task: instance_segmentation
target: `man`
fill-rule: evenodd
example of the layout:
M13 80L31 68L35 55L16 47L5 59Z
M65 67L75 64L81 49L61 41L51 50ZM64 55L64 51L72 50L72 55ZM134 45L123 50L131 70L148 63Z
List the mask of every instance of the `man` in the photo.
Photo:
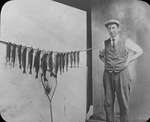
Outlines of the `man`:
M129 39L121 35L120 30L120 22L117 20L114 19L106 21L105 26L110 36L110 38L104 41L104 48L99 54L100 59L104 62L104 66L105 68L103 76L103 81L105 97L104 106L106 114L106 122L114 122L114 107L115 93L118 100L120 111L120 122L128 122L128 106L129 100L130 86L131 78L130 80L130 75L128 71L128 65L132 62L136 60L141 54L142 56L143 51L139 46ZM133 55L129 55L130 50L131 51L133 52Z

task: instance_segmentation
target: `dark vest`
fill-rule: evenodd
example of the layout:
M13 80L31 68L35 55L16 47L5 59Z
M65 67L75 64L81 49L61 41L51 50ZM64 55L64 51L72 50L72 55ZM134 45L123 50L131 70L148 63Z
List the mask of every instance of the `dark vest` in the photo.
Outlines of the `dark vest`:
M115 44L115 48L113 48L113 46L111 44L111 39L105 40L105 70L114 71L120 71L124 69L125 69L124 63L125 63L128 57L128 51L125 46L125 38L120 38L120 39L116 45Z

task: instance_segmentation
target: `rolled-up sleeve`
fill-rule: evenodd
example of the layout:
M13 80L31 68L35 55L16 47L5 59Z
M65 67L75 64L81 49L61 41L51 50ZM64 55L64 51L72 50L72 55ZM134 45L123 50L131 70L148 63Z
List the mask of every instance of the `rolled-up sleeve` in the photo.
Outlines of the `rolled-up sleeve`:
M105 50L104 43L101 44L101 49L99 51L99 57L104 63L105 57Z
M138 53L142 54L143 52L142 48L130 39L127 39L125 44L127 48L128 49L136 53Z

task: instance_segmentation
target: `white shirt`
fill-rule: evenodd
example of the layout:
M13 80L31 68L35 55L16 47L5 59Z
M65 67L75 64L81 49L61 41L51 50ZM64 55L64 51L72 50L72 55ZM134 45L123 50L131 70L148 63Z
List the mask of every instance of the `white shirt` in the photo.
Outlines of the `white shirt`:
M135 52L136 53L143 53L143 52L142 48L133 41L131 39L127 38L125 42L125 44L126 48L130 50L131 51ZM115 37L115 43L116 45L119 40L119 35ZM104 42L102 46L102 50L103 52L105 45L104 47ZM111 41L111 45L113 45L112 37L111 39L110 37Z
M127 48L128 49L134 52L139 53L143 53L143 52L142 48L130 39L128 38L125 43L125 45Z
M119 39L119 35L118 35L114 38L115 40L115 45L118 43ZM113 47L113 38L109 38L111 39L111 44Z

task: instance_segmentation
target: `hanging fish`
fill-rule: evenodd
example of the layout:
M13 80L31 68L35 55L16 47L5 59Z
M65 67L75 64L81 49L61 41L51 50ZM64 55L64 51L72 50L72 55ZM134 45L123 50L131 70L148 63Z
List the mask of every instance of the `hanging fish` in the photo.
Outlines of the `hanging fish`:
M77 59L77 51L75 51L75 66L77 67L78 64L76 63L78 62Z
M69 52L67 52L65 58L66 56L66 71L68 71L69 59Z
M11 42L7 43L6 48L6 63L10 62L11 52L11 43L9 43Z
M44 81L48 81L46 77L47 65L47 60L48 54L47 53L43 54L43 55L41 59L41 64L42 74L44 77Z
M60 74L61 72L61 57L60 53L57 53L56 57L57 55L57 59L55 60L57 60L56 65L57 63L57 68Z
M59 66L60 72L61 75L62 73L62 54L61 52L59 56L60 62Z
M80 51L79 51L75 54L77 54L77 64L79 68L80 58Z
M16 46L18 45L14 44L12 46L12 56L11 54L12 58L11 56L12 59L13 68L15 64L16 52Z
M62 56L63 60L62 58L62 66L63 64L62 68L64 73L65 67L65 53L63 53Z
M73 52L71 50L70 55L70 59L71 69L73 65Z
M53 76L57 78L58 71L60 62L60 54L58 53L54 55L54 71Z
M26 73L26 59L27 47L24 47L22 54L22 63L23 69L23 73Z
M50 77L54 76L55 77L56 75L55 74L58 73L56 72L56 62L57 62L57 56L56 56L56 53L53 52L49 54L53 54L51 55L51 58L52 59L51 62L49 61L51 63L51 65L49 65L49 68L52 68L50 69ZM50 60L50 59L49 60ZM51 67L50 67L51 66Z
M18 45L18 51L17 49L18 53L18 57L19 63L19 67L21 70L21 53L22 45Z
M73 58L74 60L73 59L74 66L75 68L76 64L76 51L74 51L73 54Z
M52 50L49 54L48 63L49 71L52 72L53 70L53 53Z
M61 74L61 55L62 54L58 53L56 55L56 66L57 64L56 69L58 70L57 73L59 71Z
M38 74L40 65L40 58L41 50L38 49L35 55L34 60L34 66L36 74L35 78L38 78Z
M63 68L63 53L60 53L60 74L62 74Z
M33 53L34 51L32 47L31 47L29 52L28 53L28 62L29 70L29 74L32 74L32 70L33 58Z

